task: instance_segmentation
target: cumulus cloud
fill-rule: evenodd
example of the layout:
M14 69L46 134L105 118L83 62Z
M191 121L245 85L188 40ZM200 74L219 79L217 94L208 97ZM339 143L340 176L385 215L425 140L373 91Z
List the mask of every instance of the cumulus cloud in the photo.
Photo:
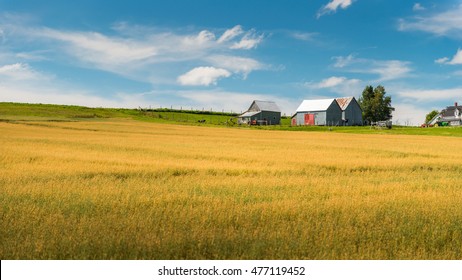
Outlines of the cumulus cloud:
M242 74L246 78L249 73L256 70L266 69L266 66L254 59L250 58L242 57L238 56L220 55L214 55L206 58L206 60L214 66L224 68L236 73Z
M462 38L462 4L453 9L448 10L443 12L436 13L425 17L421 16L408 19L400 19L399 22L398 29L401 31L421 31L430 33L439 36L445 36L455 38Z
M22 50L14 52L0 52L0 101L29 102L112 107L137 107L149 104L149 95L120 94L104 97L108 92L95 92L86 88L43 73L31 66L42 66L42 63L31 64L34 62L51 61L83 68L100 70L116 74L131 80L157 84L160 88L167 85L199 86L214 86L222 79L237 75L245 79L252 71L268 69L267 66L252 56L255 52L245 54L247 50L255 49L263 42L265 35L253 29L246 29L239 24L226 30L203 29L192 31L188 29L165 29L148 26L134 25L124 22L114 24L110 33L88 30L52 28L38 25L36 21L18 20L0 13L0 40L3 44L3 50ZM223 94L215 103L228 104L232 98L244 100L237 108L247 107L253 99L274 99L268 95L231 93L233 95ZM202 105L215 104L209 102L217 92L209 91ZM156 100L171 100L182 96L171 94L167 96L156 96ZM189 96L190 105L199 104L200 94L196 91L195 99ZM191 66L187 72L179 70L185 65Z
M459 48L455 55L454 55L452 59L445 57L435 60L436 63L441 64L457 65L462 64L462 49Z
M178 77L177 81L182 85L199 86L204 86L215 85L220 78L225 78L230 76L231 74L230 72L224 69L212 67L197 67Z
M319 18L324 15L326 14L335 13L339 7L340 8L345 9L349 7L353 2L353 0L331 0L330 2L321 8L318 12L317 17Z
M229 72L243 74L244 79L252 71L262 69L261 63L252 58L236 56L237 51L241 56L244 50L254 49L263 41L264 36L253 29L245 30L240 24L224 31L220 36L216 36L216 32L206 29L194 32L167 31L145 26L132 26L126 22L118 23L113 26L114 33L110 35L98 32L59 29L29 25L23 22L16 22L2 25L2 30L6 28L15 39L10 44L22 45L26 41L30 44L38 44L48 52L35 55L35 60L58 59L71 61L75 65L87 68L101 70L117 74L129 79L144 82L170 84L177 82L178 72L178 64L186 62L194 67L199 67L211 61L216 61L211 66L225 70ZM31 59L34 53L16 53L17 58ZM218 60L219 56L233 58L229 63ZM211 85L215 84L216 79L212 79ZM0 14L0 23L3 18Z

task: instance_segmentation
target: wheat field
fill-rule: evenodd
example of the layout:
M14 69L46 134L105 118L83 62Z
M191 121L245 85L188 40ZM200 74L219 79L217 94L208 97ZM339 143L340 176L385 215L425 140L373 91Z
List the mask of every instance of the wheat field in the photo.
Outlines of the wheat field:
M460 138L427 136L345 134L329 132L296 132L217 128L148 123L125 120L60 122L30 121L0 122L0 259L462 259L462 143Z

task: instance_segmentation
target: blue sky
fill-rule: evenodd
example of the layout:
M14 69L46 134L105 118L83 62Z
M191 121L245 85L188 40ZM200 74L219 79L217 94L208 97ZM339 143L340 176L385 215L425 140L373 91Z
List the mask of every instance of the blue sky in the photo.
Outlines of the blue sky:
M401 124L420 124L431 109L441 109L456 102L462 103L462 0L430 1L341 0L304 0L282 1L236 0L103 1L0 0L0 101L86 105L94 107L166 107L222 110L238 112L245 111L254 99L276 101L286 115L292 114L303 99L329 98L347 96L359 97L366 85L383 85L392 97L392 104L396 109L393 120Z

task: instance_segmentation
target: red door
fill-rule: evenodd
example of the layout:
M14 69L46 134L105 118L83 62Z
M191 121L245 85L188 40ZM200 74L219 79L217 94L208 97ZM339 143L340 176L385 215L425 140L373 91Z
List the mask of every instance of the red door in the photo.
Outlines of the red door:
M296 118L295 116L293 119L292 117L292 126L296 126L297 125Z
M314 118L314 114L305 114L304 117L305 121L305 125L313 125L315 124L314 120L315 122Z

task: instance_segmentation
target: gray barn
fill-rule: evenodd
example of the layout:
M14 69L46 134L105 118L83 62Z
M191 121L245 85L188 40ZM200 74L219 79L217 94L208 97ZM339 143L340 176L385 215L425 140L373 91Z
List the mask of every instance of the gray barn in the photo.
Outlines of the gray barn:
M292 118L292 125L331 125L336 126L342 124L342 111L339 105L335 99L323 99L319 100L305 100L298 106L296 114Z
M347 126L362 126L363 124L362 114L362 110L359 104L355 98L356 97L344 97L340 98L336 98L337 103L338 103L342 110L342 125Z
M260 101L254 100L251 105L247 111L238 117L238 123L241 124L266 125L276 125L280 124L281 116L281 111L274 101Z

